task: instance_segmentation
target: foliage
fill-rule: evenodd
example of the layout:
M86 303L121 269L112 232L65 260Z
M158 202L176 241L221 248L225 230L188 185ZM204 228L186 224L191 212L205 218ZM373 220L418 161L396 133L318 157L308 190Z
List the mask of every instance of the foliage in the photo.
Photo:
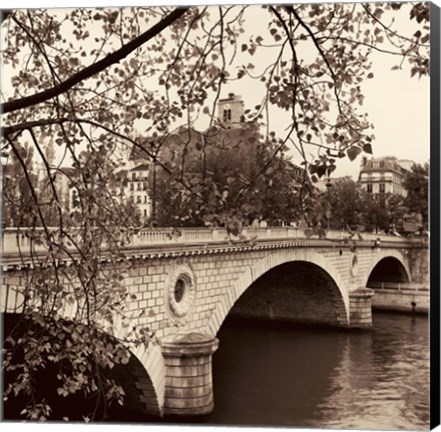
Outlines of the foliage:
M373 195L367 192L364 197L364 216L362 224L367 231L382 232L388 232L391 228L395 221L399 220L398 214L395 213L395 205L398 201L399 198L389 194Z
M406 175L404 185L407 191L406 204L410 211L421 215L423 223L427 228L428 220L428 211L429 197L428 193L429 181L429 164L427 163L423 165L419 164L413 164L410 171Z
M122 404L123 391L105 372L115 364L127 363L129 354L126 348L144 343L148 345L150 332L132 325L130 314L123 307L130 295L124 284L124 275L130 267L130 262L120 250L130 240L136 215L131 204L120 199L118 192L120 181L116 163L108 158L108 151L102 146L97 149L91 148L79 154L69 172L69 178L77 192L71 211L65 215L63 207L58 208L56 228L45 226L23 232L31 241L31 254L33 266L21 269L24 288L23 312L19 324L6 335L3 353L3 367L8 376L14 375L16 379L5 387L5 400L23 393L28 402L22 413L30 419L44 419L50 411L49 403L36 400L35 393L38 389L33 378L50 365L58 370L58 395L65 396L81 391L88 397L97 400L92 415L105 402L117 401ZM32 199L32 204L25 209L27 217L45 222L36 194ZM119 321L127 330L123 340L104 338L103 334L116 335L115 327ZM55 187L51 199L56 200ZM44 243L49 245L41 252ZM67 312L71 306L74 312ZM66 260L72 264L66 266Z
M3 167L2 178L2 221L4 226L27 226L33 222L28 218L33 216L31 208L33 204L31 187L29 185L30 182L35 188L37 178L36 174L32 168L33 148L31 147L18 146L17 149L20 159L12 155L10 157L7 164ZM23 175L23 171L20 164L20 160L28 167L27 176Z
M325 198L329 205L329 228L333 229L346 230L347 228L354 229L362 223L362 218L365 212L363 196L360 185L349 178L344 178L344 179L331 183L325 195Z
M225 225L229 219L237 217L246 223L250 223L255 219L265 219L270 225L282 221L292 221L298 219L298 194L295 187L299 182L297 170L283 155L272 157L278 143L275 138L266 142L254 123L243 123L240 127L233 129L224 129L221 125L217 125L202 133L183 128L163 145L166 155L159 158L171 170L171 174L161 172L156 176L155 195L157 214L157 221L160 226L182 226ZM191 186L184 189L183 184Z
M104 398L123 399L116 387L96 384L94 372L110 366L106 359L122 363L128 356L120 354L120 341L111 340L102 353L98 329L113 334L115 316L125 316L123 305L128 294L121 277L131 264L122 251L138 221L132 206L124 195L119 156L126 146L138 147L155 164L159 175L170 175L170 190L179 192L184 210L190 200L199 195L204 220L225 210L239 228L243 222L240 217L254 212L271 219L275 214L265 214L252 190L271 180L274 186L266 188L265 202L270 202L273 190L291 182L278 174L268 175L269 166L252 181L249 176L259 165L247 164L247 188L242 192L242 178L234 169L229 173L210 174L202 184L182 157L174 167L167 166L166 150L162 148L180 120L190 129L192 122L205 115L214 126L216 102L230 81L239 80L261 94L262 103L245 113L245 120L266 126L265 143L273 139L269 133L271 120L286 116L286 127L272 146L275 172L289 166L279 154L288 146L301 154L313 182L333 171L338 158L354 159L362 152L371 153L374 139L369 120L362 111L363 97L361 86L365 79L373 79L370 53L377 51L397 56L397 69L407 69L410 75L422 76L428 74L428 3L340 4L327 3L310 5L193 7L189 8L21 9L2 13L2 154L13 154L15 186L6 186L12 203L19 204L12 189L20 190L25 205L18 218L30 229L19 228L19 236L27 233L33 246L28 252L35 264L25 272L25 298L23 319L33 323L22 337L13 332L5 336L4 367L19 372L6 391L7 395L25 394L30 404L22 410L26 418L47 418L51 414L47 402L34 398L33 372L56 360L70 365L68 375L60 374L60 392L104 392ZM31 163L21 151L28 145L34 149L34 160L43 167L45 194L40 196L33 181ZM72 212L62 204L61 187L54 178L61 172L77 195ZM416 33L401 35L393 25L395 15L408 17L415 25ZM139 343L150 343L147 330L137 329L126 337ZM304 181L299 192L300 206L308 200L309 182ZM64 307L71 302L78 307L66 326ZM141 145L146 135L154 140L150 149ZM47 157L47 147L55 146L55 161ZM23 361L14 362L14 349L23 353ZM66 345L75 335L78 339L74 350ZM86 372L76 366L79 358L86 362ZM47 254L37 252L40 245L47 247ZM252 25L260 18L265 25ZM50 202L50 217L44 212ZM62 170L67 163L74 171ZM62 343L49 342L61 337ZM244 29L253 27L251 34Z
M402 196L389 193L375 194L369 193L363 190L360 185L349 178L341 178L329 183L326 192L320 193L309 211L311 215L309 219L313 221L311 225L315 232L324 235L327 229L345 230L352 232L356 231L379 232L402 231L402 224L405 219L409 218L413 210L406 205L407 199Z

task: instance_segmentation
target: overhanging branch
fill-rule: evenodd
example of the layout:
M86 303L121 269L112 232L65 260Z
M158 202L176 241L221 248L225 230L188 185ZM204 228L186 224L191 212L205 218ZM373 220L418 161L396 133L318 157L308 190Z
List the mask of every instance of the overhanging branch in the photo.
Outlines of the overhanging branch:
M7 102L1 105L1 112L6 113L36 105L59 95L67 91L79 83L102 71L113 64L117 63L138 48L160 33L183 15L184 15L189 8L177 8L159 22L145 32L116 51L108 55L98 62L88 66L61 83L51 88L30 96L25 97Z

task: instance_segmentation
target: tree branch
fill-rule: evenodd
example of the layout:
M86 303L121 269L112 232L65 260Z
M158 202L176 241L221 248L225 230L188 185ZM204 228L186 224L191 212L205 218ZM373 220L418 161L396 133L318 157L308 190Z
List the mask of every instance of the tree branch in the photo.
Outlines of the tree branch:
M334 87L334 92L339 110L340 114L342 111L340 103L340 99L338 95L337 88L337 78L333 69L329 62L325 52L324 52L322 47L318 41L316 37L309 26L304 22L295 9L291 6L285 6L286 10L293 15L300 24L307 32L311 38L312 42L313 42L324 61L328 69L335 84Z
M116 51L108 55L98 62L88 66L61 83L51 88L30 96L25 97L7 102L1 105L0 109L4 114L11 112L38 104L57 96L67 91L74 86L107 68L111 65L117 63L138 48L160 33L183 15L184 15L189 8L177 8L158 23L139 36Z
M2 24L9 16L13 14L14 10L12 9L5 9L7 10L2 10L0 13L0 24Z

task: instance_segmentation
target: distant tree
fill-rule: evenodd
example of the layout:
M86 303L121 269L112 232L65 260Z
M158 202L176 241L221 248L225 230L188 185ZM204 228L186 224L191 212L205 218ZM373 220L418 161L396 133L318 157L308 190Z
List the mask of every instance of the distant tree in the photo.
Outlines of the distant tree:
M365 192L358 183L349 178L344 178L328 183L327 191L319 194L312 207L309 218L313 222L312 226L317 226L323 229L354 230L376 231L375 232L383 231L387 232L393 228L398 226L408 211L402 196L387 193L385 194L374 194ZM319 224L320 220L326 221Z
M349 178L343 178L329 184L328 190L324 195L324 199L326 199L329 204L329 228L342 230L346 230L347 228L354 229L362 222L363 204L362 192L360 187L356 182Z
M303 183L309 180L306 173L299 172L298 167L294 166L286 156L281 156L271 160L268 168L264 175L259 176L259 184L256 194L260 203L260 217L265 220L271 225L277 225L281 223L287 223L296 222L303 216L302 211L302 205L300 197L300 191L304 187Z
M363 215L361 223L366 231L380 232L388 232L401 221L402 217L406 212L402 197L388 193L384 194L374 194L363 192Z
M394 194L386 194L384 198L384 204L388 214L389 230L393 229L397 232L397 228L401 223L405 215L409 212L406 202L405 198L403 196Z
M424 165L420 164L413 164L410 171L408 171L403 184L407 192L405 202L410 212L413 212L421 215L423 223L427 228L428 222L428 210L429 198L428 194L429 182L429 164L425 163Z
M160 172L155 179L155 194L157 222L159 226L201 226L209 224L225 225L230 218L237 217L249 224L254 218L264 219L269 223L292 221L298 218L299 208L298 193L295 187L299 185L296 168L282 155L273 157L276 150L275 140L265 140L256 124L252 123L233 129L224 129L221 125L213 127L204 133L183 129L166 142L165 155L160 157L161 163L168 167L169 172Z

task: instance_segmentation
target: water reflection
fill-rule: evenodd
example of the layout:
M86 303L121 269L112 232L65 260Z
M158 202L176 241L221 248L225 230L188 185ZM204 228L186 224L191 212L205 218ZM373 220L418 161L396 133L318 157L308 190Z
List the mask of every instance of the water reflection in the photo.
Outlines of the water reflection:
M393 314L376 314L374 318L374 329L369 332L350 332L338 330L268 323L230 321L225 324L220 333L220 348L214 359L215 412L205 421L210 423L247 425L288 425L301 427L383 429L415 429L428 428L429 396L429 379L428 327L427 318Z
M329 395L319 408L322 413L321 424L317 421L316 426L324 424L330 427L340 427L370 429L383 429L394 428L401 429L428 428L428 394L429 390L428 379L428 353L427 320L394 315L376 315L374 319L374 331L361 337L351 334L340 364L333 372L331 378L331 387Z
M331 373L338 364L341 351L332 339L326 338L308 329L301 331L292 331L299 328L289 325L246 321L227 324L219 336L221 343L227 347L215 355L214 371L215 411L207 421L217 423L232 424L277 425L282 418L285 424L298 425L297 419L301 419L303 414L319 404L323 396L321 389ZM331 354L323 361L323 349Z
M201 422L226 425L285 426L349 429L429 429L429 346L427 317L383 313L374 315L374 328L370 331L358 331L247 320L227 320L218 335L220 342L219 350L214 354L213 371L215 410L210 416L196 419L168 418L148 418L133 406L119 408L112 405L108 421L156 423ZM68 416L72 419L81 419L84 408L80 399L58 399L55 393L57 385L48 378L44 385L54 393L54 411L60 419L66 411L66 403L70 403ZM5 403L6 419L20 418L17 404Z

